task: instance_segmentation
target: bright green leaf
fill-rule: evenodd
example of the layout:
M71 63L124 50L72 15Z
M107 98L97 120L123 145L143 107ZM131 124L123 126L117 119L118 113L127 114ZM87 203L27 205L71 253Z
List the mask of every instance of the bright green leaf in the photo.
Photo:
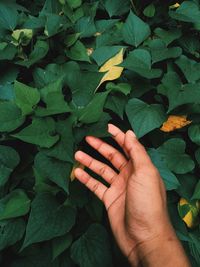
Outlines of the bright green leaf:
M128 101L126 108L126 113L128 117L130 123L138 138L142 137L143 136L153 130L160 127L165 120L166 118L162 105L156 104L152 104L150 105L136 98L133 98Z
M185 150L186 146L185 141L179 138L171 138L161 145L158 149L162 159L163 160L170 170L178 174L182 174L187 173L193 170L195 165L194 166L194 162L189 155L185 153Z
M10 102L0 102L0 132L10 132L16 129L24 123L25 119L22 115L21 112L21 111L14 103Z
M131 11L130 11L129 15L123 27L123 34L124 40L126 43L134 46L137 47L144 41L148 38L151 32L150 29L149 25L147 24L138 17Z
M23 129L19 132L15 134L12 135L12 136L21 140L25 142L37 145L41 147L44 147L49 148L55 144L59 139L58 135L54 133L55 129L55 121L51 118L34 118L31 124Z
M0 199L0 220L3 220L18 217L27 214L29 210L30 206L30 200L27 196L25 192L20 189L19 189L12 191L12 192L4 197L5 198Z
M17 105L22 111L22 115L26 115L32 112L34 108L40 100L40 95L39 91L35 88L33 88L17 81L15 81L14 86L15 98L15 102Z
M70 231L75 222L76 210L70 206L60 205L55 198L55 197L48 193L44 193L36 196L31 205L31 210L27 225L25 239L23 245L21 249L23 249L29 245L35 243L52 239L52 238L64 235L65 234Z

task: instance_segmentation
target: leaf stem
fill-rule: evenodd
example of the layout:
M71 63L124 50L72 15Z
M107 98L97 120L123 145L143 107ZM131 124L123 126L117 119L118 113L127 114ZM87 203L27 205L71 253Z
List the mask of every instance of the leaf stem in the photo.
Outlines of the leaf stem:
M140 14L138 12L136 6L133 1L134 0L130 0L132 7L132 8L137 16L138 15Z

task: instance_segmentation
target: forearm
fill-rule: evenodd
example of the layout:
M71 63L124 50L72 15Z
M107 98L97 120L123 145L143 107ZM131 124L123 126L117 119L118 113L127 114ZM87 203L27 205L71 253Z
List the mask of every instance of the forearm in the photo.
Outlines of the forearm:
M171 231L170 233L165 236L164 235L160 237L157 239L144 243L139 244L138 247L137 252L139 260L137 267L175 267L173 266L180 267L191 267L191 266L183 248L181 243L176 236L175 232ZM131 256L130 254L129 261L132 267L136 267L136 266L132 260Z

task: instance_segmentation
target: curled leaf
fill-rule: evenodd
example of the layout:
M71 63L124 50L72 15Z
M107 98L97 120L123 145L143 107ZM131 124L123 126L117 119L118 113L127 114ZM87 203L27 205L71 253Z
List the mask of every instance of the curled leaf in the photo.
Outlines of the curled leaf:
M183 115L180 116L176 115L170 115L167 120L167 121L163 123L162 127L160 129L161 131L166 132L171 132L177 129L183 128L185 126L191 123L192 121L187 120L187 116Z

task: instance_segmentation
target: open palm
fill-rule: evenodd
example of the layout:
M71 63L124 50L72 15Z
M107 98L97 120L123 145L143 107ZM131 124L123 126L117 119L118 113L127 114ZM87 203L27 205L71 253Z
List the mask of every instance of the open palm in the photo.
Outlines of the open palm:
M76 168L75 173L76 178L90 189L104 204L107 210L112 230L119 246L125 256L129 257L130 253L135 266L138 264L138 258L136 246L138 242L142 242L144 239L153 238L156 233L154 232L156 220L163 218L168 222L168 218L166 210L166 198L164 184L157 170L151 161L145 149L140 143L132 131L123 132L116 126L109 124L108 130L112 135L114 139L123 149L126 157L115 148L98 138L91 136L86 136L86 141L90 145L111 162L114 167L119 171L117 172L106 164L95 159L82 151L77 151L75 155L75 159L99 175L110 185L108 187L92 177L84 170L80 168ZM159 203L153 205L155 210L154 219L149 225L149 217L152 216L152 203Z

